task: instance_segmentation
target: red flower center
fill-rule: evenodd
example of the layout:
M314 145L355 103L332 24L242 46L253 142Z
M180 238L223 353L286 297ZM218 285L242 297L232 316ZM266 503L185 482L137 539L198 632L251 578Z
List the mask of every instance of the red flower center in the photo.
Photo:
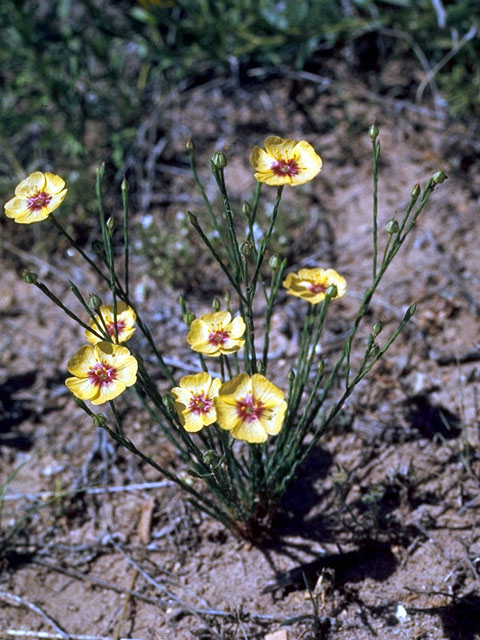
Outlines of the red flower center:
M27 197L28 208L32 211L36 211L41 209L49 204L52 198L52 196L42 191L38 191L34 196Z
M117 319L117 332L119 336L121 335L122 331L126 328L126 324L125 321ZM108 331L110 337L114 337L115 333L115 323L112 321L106 323Z
M289 160L276 160L271 167L273 172L278 176L287 176L292 177L296 175L301 171L294 159Z
M205 393L201 392L193 395L191 399L188 407L189 411L197 415L200 414L207 414L211 408L214 400L205 395Z
M250 423L260 419L264 412L264 407L261 402L255 400L252 394L249 394L240 400L236 402L236 407L237 415L244 421Z
M90 379L96 386L101 387L107 385L112 382L117 378L117 370L110 365L103 362L97 362L89 371L88 375Z
M213 345L223 345L229 338L229 332L225 330L218 330L216 331L211 331L208 338L208 342Z
M327 288L325 285L318 283L311 283L308 288L312 293L316 294L321 293L325 293L325 292Z

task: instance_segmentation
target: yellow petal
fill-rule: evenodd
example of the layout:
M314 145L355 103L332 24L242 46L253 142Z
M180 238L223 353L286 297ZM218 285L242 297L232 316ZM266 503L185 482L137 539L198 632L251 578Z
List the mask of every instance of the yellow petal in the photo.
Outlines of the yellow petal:
M184 427L186 431L191 432L197 432L201 430L205 425L201 415L190 412L187 410L183 411L184 423Z
M229 381L225 382L221 387L219 393L220 396L228 396L233 395L237 398L241 398L248 394L252 392L251 383L248 374L243 373L236 376Z
M125 389L125 385L120 382L116 380L111 382L107 385L100 386L97 396L91 399L92 404L96 405L100 405L112 400L120 395Z
M83 400L88 400L96 396L98 392L98 388L89 378L84 378L70 377L65 382L66 385L75 396Z
M253 168L258 172L268 172L271 170L272 162L275 160L264 150L258 146L255 146L252 151L250 157L250 163Z
M245 441L249 443L264 443L267 439L267 434L260 421L256 420L251 422L242 422L232 430L232 436L237 439Z
M281 430L287 408L287 403L284 401L280 401L276 406L272 408L267 410L265 416L262 416L261 421L268 435L277 435Z
M246 328L246 324L241 316L236 316L230 324L229 329L230 338L235 339L240 338L245 332Z
M251 379L253 397L263 405L266 406L274 406L284 400L284 392L272 383L264 376L260 374L254 374Z
M224 327L228 325L231 321L231 316L230 312L226 311L221 311L217 312L207 313L201 316L201 320L210 326L217 327Z
M82 377L87 378L90 370L98 360L93 347L89 345L86 345L81 347L77 353L68 360L67 367L68 371L73 375L80 378Z
M225 430L231 430L237 428L242 422L242 418L237 414L236 401L231 403L226 399L218 396L215 400L216 417L219 427Z
M180 379L179 385L193 394L206 393L209 387L212 380L211 376L206 372L202 372L197 374L185 376Z
M6 216L10 218L16 218L23 215L27 214L29 211L27 199L18 197L14 197L7 202L4 206Z
M44 188L46 193L53 195L58 194L64 189L65 185L65 181L59 176L55 174L49 172L44 173L45 181L45 186ZM66 195L66 189L65 192Z
M292 158L294 153L294 150L298 143L296 140L286 139L276 136L270 136L265 139L264 143L267 153L277 159L288 160Z
M200 319L196 319L191 323L187 337L187 342L194 350L197 345L202 345L208 342L208 337L210 332L208 327L204 321Z
M37 171L32 173L18 184L15 190L15 195L21 197L29 197L36 194L39 191L43 191L46 182L44 174L41 172Z

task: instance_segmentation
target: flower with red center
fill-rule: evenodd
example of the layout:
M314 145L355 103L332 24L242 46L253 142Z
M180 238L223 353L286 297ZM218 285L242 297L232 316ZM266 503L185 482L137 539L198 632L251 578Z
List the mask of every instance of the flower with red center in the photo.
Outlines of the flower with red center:
M217 415L217 422L220 427L231 432L233 437L251 443L261 443L267 440L268 435L277 435L281 430L287 406L283 392L260 373L250 376L243 372L221 386L218 396L215 400Z
M172 389L172 393L175 397L177 411L186 431L191 432L195 432L200 431L203 427L211 424L216 421L216 412L214 402L214 398L218 395L218 391L222 383L219 378L212 379L208 373L204 372L193 375L185 376L180 379L179 386Z
M229 354L233 353L241 348L245 342L242 337L246 329L245 321L239 316L233 319L229 311L219 311L205 314L191 323L187 339L190 346L194 351L213 357L217 357L223 354Z
M325 269L317 267L309 269L305 268L296 273L289 273L283 282L283 286L286 287L288 294L305 299L312 304L316 304L322 301L328 288L332 285L336 287L337 293L332 299L340 298L346 293L346 280L333 269Z
M66 379L66 385L75 396L83 400L89 400L95 405L100 405L120 395L125 389L136 382L138 364L136 359L131 355L128 349L108 342L99 342L94 345L84 345L68 362L67 369L74 377Z
M64 180L60 177L54 174L48 172L44 173L37 171L32 173L25 179L18 184L15 190L15 196L4 205L6 216L13 219L16 223L27 224L41 221L45 219L56 209L61 205L67 193Z
M134 310L121 301L117 303L117 327L118 343L122 343L128 341L136 330L135 326L136 314ZM112 342L116 343L115 330L114 314L112 305L102 305L99 310L100 315L104 322ZM85 330L85 336L88 341L93 344L98 343L101 339L89 330ZM90 327L98 333L101 332L92 318L89 323ZM100 326L103 330L103 325L102 321L97 314L97 319Z
M256 171L255 178L259 181L271 186L278 186L288 184L293 186L303 184L311 180L318 174L322 167L322 159L308 142L285 139L275 136L269 136L264 140L265 150L255 145L250 157L250 163Z

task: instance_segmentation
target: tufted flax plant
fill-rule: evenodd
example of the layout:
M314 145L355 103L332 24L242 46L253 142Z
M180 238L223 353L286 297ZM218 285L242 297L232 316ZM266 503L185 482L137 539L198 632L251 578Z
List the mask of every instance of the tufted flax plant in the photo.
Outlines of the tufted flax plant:
M95 294L82 292L74 282L69 283L78 305L69 308L33 271L25 271L25 280L35 286L82 328L79 336L86 344L74 346L66 367L71 375L65 381L75 400L97 427L105 430L118 443L181 487L193 504L239 536L257 543L272 533L284 493L355 388L390 347L416 310L413 302L395 329L383 340L381 322L375 322L366 340L357 334L365 323L377 288L413 228L436 186L445 181L444 171L437 171L424 186L414 185L402 218L389 220L384 231L377 225L379 148L377 127L368 130L374 149L372 275L335 360L327 363L320 354L324 327L329 321L329 312L349 290L340 265L306 264L296 271L288 268L286 259L270 253L270 244L281 209L283 188L297 188L315 178L323 168L323 161L310 142L270 136L249 155L257 185L240 211L235 211L229 195L225 170L229 163L223 151L215 153L210 164L220 198L212 203L198 175L194 144L189 140L187 148L195 182L200 191L206 210L188 214L191 225L225 276L226 309L215 298L212 309L196 317L182 296L179 311L185 323L185 352L193 351L198 361L198 372L181 377L168 363L156 338L145 322L132 293L129 265L129 210L127 181L122 182L123 226L106 216L102 195L103 167L98 170L96 188L101 234L100 261L76 244L53 213L62 203L67 193L62 177L37 171L21 182L5 206L5 214L17 223L30 224L51 218L56 230L69 240L109 291L110 300L104 302ZM137 405L152 424L156 423L173 446L188 475L174 472L133 442L130 425L124 423L115 401L122 395L122 401ZM277 308L294 298L304 317L297 354L287 366L279 366L270 350L271 325ZM259 205L264 194L271 204L271 214L266 217ZM119 259L114 253L114 241L125 246ZM138 351L140 344L146 345L147 353ZM99 406L105 407L105 413L96 413Z

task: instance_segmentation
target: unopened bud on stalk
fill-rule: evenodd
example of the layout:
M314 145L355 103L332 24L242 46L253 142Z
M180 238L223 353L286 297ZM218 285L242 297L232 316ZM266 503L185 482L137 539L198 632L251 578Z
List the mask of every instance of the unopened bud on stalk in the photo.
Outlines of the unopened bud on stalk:
M279 255L273 254L270 258L268 263L270 267L272 270L276 270L279 266L280 264L280 260L278 256Z
M221 170L225 168L227 165L227 159L224 153L222 152L218 152L218 151L213 154L212 160L212 164L217 168Z
M253 248L251 242L247 241L244 241L241 245L240 250L242 255L246 258L249 256Z
M212 306L214 310L214 311L218 312L220 310L221 306L221 304L218 298L216 297L214 297L212 302Z
M227 307L229 307L229 306L231 302L231 295L229 290L227 290L224 295L224 299Z
M181 294L178 298L178 304L179 304L182 315L187 313L187 309L185 299Z
M192 212L188 211L187 212L187 216L188 214L189 221L193 226L197 226L198 225L197 218Z
M251 207L249 203L245 201L242 206L242 212L248 220L250 217L251 211Z
M348 480L348 474L344 469L340 468L339 469L334 472L333 472L331 477L334 484L338 486L344 485Z
M184 322L185 322L187 326L190 326L195 319L196 318L195 313L189 311L183 315Z
M24 270L23 275L24 280L27 284L31 284L35 283L38 279L38 275L34 272L29 270Z
M107 418L102 414L96 414L93 419L94 425L97 427L101 428L105 426L107 422Z
M263 374L265 372L265 368L264 364L262 360L257 360L256 365L257 373Z
M398 221L394 218L392 218L386 223L385 228L388 234L392 235L398 232L399 230L399 225Z
M410 193L412 200L416 201L420 195L421 191L421 188L419 184L417 184L419 183L415 184Z
M378 137L379 133L379 131L378 127L374 124L373 124L369 127L369 131L368 132L371 139L374 140Z
M296 375L293 369L290 369L287 375L287 378L289 382L293 382L295 379Z
M214 465L218 460L218 455L216 451L214 450L206 450L203 454L202 458L204 463L209 466Z
M163 403L166 408L173 413L175 405L175 401L174 398L170 394L166 394L163 398Z
M90 293L88 297L88 307L94 311L97 311L102 305L103 304L101 299L98 295L94 293Z
M122 194L126 195L128 193L129 189L129 185L127 180L125 176L124 176L121 183L121 188Z
M432 179L434 184L437 185L442 183L448 178L443 170L438 170L433 174Z
M373 357L377 356L380 351L380 348L378 344L374 341L371 345L369 349L369 354L368 352L369 357Z
M106 225L109 235L112 236L116 225L115 220L112 215L111 218L110 216L106 222Z
M379 335L383 328L383 325L381 321L377 321L374 325L372 331L373 334L375 338L376 337Z
M337 297L338 293L338 290L335 284L331 284L326 290L325 292L325 296L330 299L333 298Z
M417 303L413 303L407 310L404 317L405 320L409 320L415 313L416 311Z
M190 152L194 151L195 147L193 139L190 136L187 140L186 145L186 149L189 153Z

